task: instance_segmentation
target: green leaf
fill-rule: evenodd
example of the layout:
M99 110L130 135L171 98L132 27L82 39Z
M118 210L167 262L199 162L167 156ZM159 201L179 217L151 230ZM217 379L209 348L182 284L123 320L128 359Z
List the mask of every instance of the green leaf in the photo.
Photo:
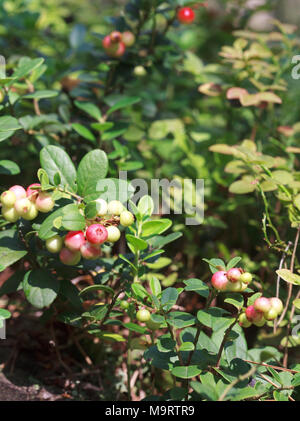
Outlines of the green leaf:
M292 381L292 386L296 387L300 386L300 373L299 373L295 374L295 375Z
M54 177L57 172L60 176L62 185L75 193L77 189L76 184L76 171L75 167L68 154L64 150L56 146L50 145L43 148L40 153L40 159L42 168L46 171L49 177L50 181L54 184Z
M91 285L81 290L79 294L80 296L91 292L100 290L111 294L114 295L114 291L111 287L104 285Z
M127 340L124 337L118 334L110 333L101 333L100 337L104 339L105 340L107 340L115 342L124 342Z
M248 298L247 302L247 306L253 305L254 301L258 298L262 296L262 293L256 293L252 295Z
M138 300L143 301L145 297L146 298L150 296L150 295L142 285L137 283L133 283L131 286L131 288Z
M231 184L229 188L229 192L236 194L243 194L252 193L256 188L255 184L252 184L250 180L240 180Z
M128 107L141 101L141 98L137 97L123 97L122 99L117 102L108 110L107 115L109 115L114 112L118 110L123 108Z
M228 312L220 308L214 307L210 307L209 309L205 310L199 310L197 314L197 317L200 323L201 323L205 326L210 327L208 328L213 328L216 323L216 322L220 321L220 320L224 314L228 314Z
M276 182L280 184L285 185L292 183L294 181L293 176L290 172L282 170L277 170L272 172L272 176Z
M77 107L85 112L89 115L97 120L100 120L102 116L101 112L97 106L95 104L88 102L74 101L76 102L74 102Z
M160 248L165 246L165 245L170 243L176 240L181 237L182 237L183 234L180 232L176 232L165 236L158 236L158 235L148 240L148 243L154 248Z
M267 369L275 380L279 383L279 385L283 386L282 381L278 373L271 367L267 367Z
M182 343L179 349L179 351L185 352L188 351L193 351L195 348L194 344L191 342L186 342Z
M97 149L90 152L83 157L79 165L77 173L78 193L84 197L88 196L87 195L95 193L98 181L106 177L108 170L108 163L107 156L103 150Z
M72 127L78 134L84 138L93 142L97 141L96 140L95 136L93 134L89 129L82 125L78 123L74 123L73 122Z
M150 259L163 253L164 253L164 250L157 250L152 252L149 254L145 254L147 255L140 260L145 261L146 261Z
M98 321L103 320L107 313L108 305L104 305L100 304L99 305L95 305L91 310L82 314L83 317L89 318L93 320L94 321Z
M60 284L56 277L49 271L45 269L33 269L25 274L23 281L23 289L26 297L29 302L35 307L39 308L43 308L48 306L54 301L57 296L59 289Z
M3 268L10 266L27 255L27 251L23 243L19 239L17 232L13 229L0 232L0 261Z
M3 132L8 132L12 131L13 132L17 130L22 128L22 126L21 126L16 118L9 116L2 116L4 117L0 117L0 133Z
M176 342L175 340L171 338L169 334L167 334L159 337L157 341L157 347L160 352L169 352L175 350L176 346Z
M142 227L142 236L145 237L160 234L166 231L172 225L172 221L168 219L159 219L161 220L157 220L149 221L145 222Z
M84 211L86 219L92 219L96 217L99 210L98 205L99 204L95 201L90 201L86 206Z
M106 141L114 139L124 134L127 130L128 129L115 129L117 130L110 131L106 131L106 132L102 134L101 139L104 141Z
M138 208L139 213L143 216L151 216L154 210L154 204L153 199L149 196L143 196L139 201L137 208Z
M290 270L286 269L281 269L276 271L277 275L278 275L285 281L294 285L300 285L300 276L291 272Z
M152 276L149 283L150 284L150 288L154 296L159 296L161 292L161 285L159 280L154 276Z
M185 312L177 311L171 311L173 312L169 313L167 319L168 323L177 329L181 329L195 325L196 321L196 317L191 314Z
M172 374L177 377L180 378L185 379L189 379L197 376L203 371L196 365L191 365L187 366L180 366L174 367L171 371Z
M214 273L221 270L225 271L226 269L226 265L224 261L220 259L213 258L209 260L204 258L202 260L208 263L210 268L211 272Z
M194 291L198 293L201 296L205 298L208 298L209 294L209 287L202 281L198 279L194 278L190 279L185 281L183 281L186 286L185 289L185 291Z
M158 259L153 263L148 263L146 264L150 269L159 270L171 264L172 262L172 260L166 257L161 257Z
M161 299L161 304L165 311L167 311L169 310L175 305L178 298L178 292L176 288L169 287L162 292Z
M73 307L74 308L81 312L82 310L82 301L79 295L79 291L77 287L68 279L63 279L65 280L60 281L60 287L59 292L60 296L63 296Z
M246 340L244 334L243 329L237 324L232 328L232 332L238 333L238 337L234 338L233 340L229 341L225 344L225 354L229 365L234 358L239 358L243 360L247 359L247 353L248 349Z
M124 261L128 264L136 271L137 269L135 265L123 255L121 254L119 254L119 258Z
M236 293L231 293L227 294L225 299L224 302L231 304L238 309L238 310L242 308L244 304L244 298L242 294Z
M282 392L275 390L274 389L273 394L275 401L289 401L288 395Z
M27 57L23 57L19 62L17 69L14 72L12 76L13 79L19 79L23 78L34 70L36 69L43 64L44 60L44 58L31 59Z
M0 142L5 140L10 137L14 134L14 131L5 131L1 132L0 130Z
M63 228L68 231L81 231L85 229L86 223L84 216L82 215L77 207L75 207L71 209L73 210L68 210L67 213L65 208L63 208L62 217L61 223Z
M7 319L11 317L11 314L8 310L0 308L0 324L3 319ZM1 328L1 323L0 326Z
M3 175L15 175L20 173L20 168L15 162L7 160L0 160L0 174Z
M123 323L123 326L131 331L136 332L141 334L145 334L147 331L148 330L144 327L131 322L127 323Z
M50 90L39 90L41 91L36 91L32 93L27 94L22 96L22 99L40 99L56 97L57 96L59 92L58 91Z
M236 266L242 258L238 256L236 257L235 257L228 262L227 265L226 269L228 270Z
M114 126L114 123L112 122L107 122L103 123L92 123L91 126L94 130L100 131L100 132L108 130Z
M90 189L86 198L88 200L94 200L98 198L102 198L108 202L114 200L118 200L124 203L128 201L133 194L135 190L133 186L126 180L113 178L108 178L106 179L102 179L98 181L96 185L96 190L93 185L94 190Z
M293 301L293 305L298 309L300 309L300 299L296 299Z
M76 211L78 208L76 204L70 204L58 209L52 213L45 219L41 225L38 233L41 240L46 240L52 237L57 234L57 230L54 226L54 222L57 218L61 217L65 214L66 215L70 212Z
M147 242L130 234L127 234L126 237L127 242L133 247L135 253L136 250L137 251L145 250L148 246Z

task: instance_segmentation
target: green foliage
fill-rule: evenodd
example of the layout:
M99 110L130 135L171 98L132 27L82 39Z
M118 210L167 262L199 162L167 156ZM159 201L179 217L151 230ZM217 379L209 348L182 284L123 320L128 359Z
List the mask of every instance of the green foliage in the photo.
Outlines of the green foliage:
M128 379L125 387L131 400L130 377L134 366L142 367L144 380L136 379L138 387L146 387L147 399L212 401L267 400L285 401L299 397L299 360L290 351L299 346L299 339L290 331L299 314L299 264L297 249L300 218L299 133L299 84L291 78L291 57L297 54L299 39L294 27L275 21L271 32L245 30L256 11L236 3L223 13L206 7L196 8L196 25L181 25L176 17L178 7L195 5L187 0L149 2L128 0L122 11L112 4L49 1L38 1L6 1L0 13L2 51L6 51L6 76L0 68L0 159L1 193L14 184L26 185L40 181L42 193L50 194L56 205L48 212L40 212L32 222L20 218L14 223L0 217L0 270L6 280L0 288L0 296L14 294L22 289L29 305L74 328L83 331L91 342L95 337L111 350L126 350ZM63 239L71 231L84 231L94 223L121 228L121 242L105 242L95 260L81 258L67 267L59 253L50 253L44 242L57 235ZM248 331L239 326L239 316L261 296L271 297L276 295L284 301L285 309L275 322L268 320L263 327L253 325ZM240 266L254 274L254 281L242 291L216 291L210 281L212 274ZM103 37L115 30L133 32L136 42L120 57L114 57L102 47ZM134 214L134 224L122 228L118 215L101 215L98 198L108 202L117 199ZM149 194L136 199L134 179L142 179L149 190L154 180L172 180L172 185L158 191L159 206ZM196 206L205 212L204 221L196 214L197 225L186 225L186 217L191 216ZM197 179L204 179L205 204L197 204ZM151 312L150 322L144 324L135 320L138 309ZM163 208L169 192L171 216ZM11 317L8 310L0 309L0 320ZM263 8L271 10L274 2L267 1ZM285 371L281 365L288 365L292 371ZM233 21L235 31L227 30ZM14 272L5 278L8 268Z

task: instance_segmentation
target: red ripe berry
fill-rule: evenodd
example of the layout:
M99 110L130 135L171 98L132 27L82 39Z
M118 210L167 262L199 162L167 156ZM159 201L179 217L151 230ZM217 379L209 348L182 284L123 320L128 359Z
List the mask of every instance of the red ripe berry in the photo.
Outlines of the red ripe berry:
M257 311L253 305L249 305L245 311L245 312L247 319L251 322L260 322L263 317L263 313L259 311Z
M265 297L260 297L256 299L253 305L256 310L264 313L268 312L271 308L271 303L269 299Z
M228 281L228 279L226 275L226 272L222 271L215 272L211 279L211 282L215 289L219 290L220 291L225 291L227 287Z
M102 45L104 49L109 49L111 46L111 39L109 35L107 35L107 37L106 35L102 41Z
M108 232L106 228L102 225L98 224L93 224L88 227L88 228L86 232L86 237L89 242L93 244L101 244L105 242L107 240L108 236Z
M177 17L180 22L184 24L189 24L193 22L195 18L195 12L189 7L183 7L178 10Z
M234 283L239 281L241 274L241 270L238 268L232 268L227 271L227 278L228 278L230 282Z
M72 231L68 233L65 238L65 245L69 250L74 251L79 251L81 247L85 242L85 237L83 232L81 231Z
M122 41L117 44L116 43L117 47L115 50L115 48L107 50L106 53L110 56L114 58L118 58L123 56L126 50L126 46L125 45Z
M101 256L102 252L100 247L96 245L91 244L87 241L81 246L80 250L82 257L88 260L93 260L98 258Z

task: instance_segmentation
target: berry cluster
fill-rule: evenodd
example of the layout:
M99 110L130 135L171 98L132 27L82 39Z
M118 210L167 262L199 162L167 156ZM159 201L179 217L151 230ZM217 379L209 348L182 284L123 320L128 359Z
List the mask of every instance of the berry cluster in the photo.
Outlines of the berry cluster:
M278 315L282 313L283 309L283 304L281 300L277 297L267 298L262 296L262 297L256 299L254 303L246 308L245 312L241 314L239 318L239 322L240 326L247 328L253 324L260 327L264 325L266 321L271 321L277 318Z
M98 203L98 210L97 217L94 221L87 220L85 231L71 231L66 234L64 238L58 235L53 236L46 241L46 247L49 252L54 253L59 253L59 257L62 263L66 265L77 265L82 257L89 260L94 260L100 257L102 253L101 246L104 242L108 242L115 243L120 239L121 233L118 227L119 223L126 228L134 223L134 217L132 213L126 210L120 201L115 200L108 203L104 200L100 198L95 201Z
M213 274L212 279L211 277L211 282L213 286L216 290L221 291L241 292L247 289L248 285L252 280L252 275L248 272L244 272L242 268L232 268L227 271L219 271Z
M118 58L123 56L126 50L126 47L131 47L135 42L135 36L131 31L126 31L122 33L118 31L112 31L109 35L105 36L102 42L103 47L109 56L114 58Z
M1 196L2 210L2 215L7 221L15 223L20 217L26 220L33 220L38 216L38 212L46 213L51 211L56 204L49 193L41 191L41 185L37 183L31 185L25 190L22 186L18 185L13 186L8 190L3 192Z

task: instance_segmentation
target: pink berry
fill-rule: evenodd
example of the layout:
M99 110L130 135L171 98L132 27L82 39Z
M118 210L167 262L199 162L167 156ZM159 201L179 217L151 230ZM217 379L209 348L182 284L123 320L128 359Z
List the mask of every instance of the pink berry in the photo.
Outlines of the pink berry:
M109 35L107 35L107 37L106 35L102 41L102 45L104 49L109 49L111 46L111 39Z
M245 312L246 316L248 320L248 321L253 322L259 322L263 317L263 313L259 311L256 310L253 305L249 305L251 306L248 306Z
M81 255L79 251L72 251L67 248L63 248L60 252L59 257L61 262L65 264L65 265L74 266L78 264L81 258Z
M54 200L52 199L51 195L46 193L40 192L36 199L35 205L36 205L37 210L43 213L47 213L51 211L53 208L55 204Z
M69 250L74 251L79 251L81 247L85 242L85 237L83 232L81 231L70 231L66 236L64 241L65 245Z
M123 56L126 50L126 46L125 45L122 41L117 44L114 44L118 47L117 48L109 49L106 51L108 55L114 58L119 58Z
M219 290L220 291L225 291L227 287L228 281L228 279L226 275L226 272L222 271L215 272L211 279L211 282L215 289Z
M30 200L35 202L36 199L39 193L39 190L35 189L32 189L32 187L41 187L41 184L37 183L34 183L29 186L26 191L27 195L27 196Z
M11 191L15 194L16 198L16 199L20 199L28 197L27 196L26 191L23 187L19 185L15 185L10 188L9 191Z
M271 304L269 299L265 297L261 297L256 299L253 305L254 305L255 310L259 311L264 313L269 311L271 307Z
M232 268L227 271L227 278L228 278L230 282L234 283L239 281L241 274L241 269L237 268Z
M99 246L95 245L92 244L87 241L81 246L80 250L82 257L88 260L93 260L99 258L101 255L102 254L101 249Z
M129 31L125 31L122 35L122 40L124 43L126 47L131 47L135 42L135 37L133 33Z
M93 224L88 227L88 228L86 232L86 237L89 242L93 244L100 244L104 243L107 239L108 238L108 234L107 230L103 225L97 224Z

